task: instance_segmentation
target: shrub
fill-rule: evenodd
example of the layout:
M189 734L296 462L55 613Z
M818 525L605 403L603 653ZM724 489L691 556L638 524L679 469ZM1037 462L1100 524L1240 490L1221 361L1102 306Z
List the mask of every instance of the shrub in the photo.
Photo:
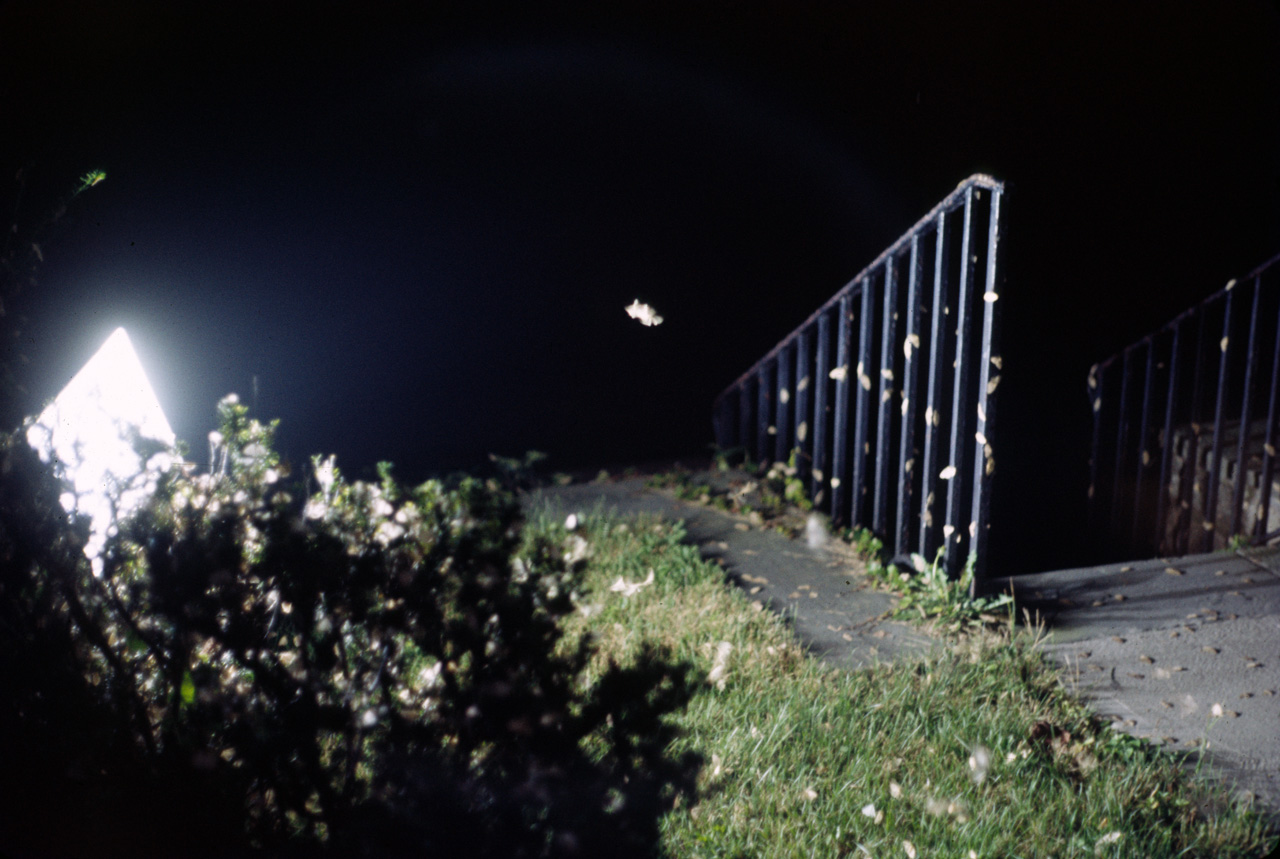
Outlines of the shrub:
M4 678L22 688L3 713L9 741L46 751L70 717L34 707L55 675L58 699L91 717L98 738L83 750L93 808L123 783L139 797L160 793L176 814L195 813L204 839L190 842L185 820L147 841L133 831L151 819L145 811L100 826L94 853L190 853L241 845L340 855L590 856L652 854L660 816L679 796L691 797L699 760L666 756L675 731L666 717L689 700L690 668L656 651L584 688L590 641L562 643L559 620L572 610L580 563L566 564L565 546L523 536L518 503L509 487L470 477L401 488L382 464L379 484L344 481L332 458L313 458L312 492L286 484L287 470L271 447L275 424L262 425L231 396L220 402L212 474L195 475L189 463L160 473L153 498L108 537L100 578L83 558L84 524L67 527L57 505L59 483L15 437L5 439L3 466L24 476L4 489L0 546L7 563L2 586ZM41 647L40 671L25 671L11 653L36 641ZM40 769L34 752L24 772Z

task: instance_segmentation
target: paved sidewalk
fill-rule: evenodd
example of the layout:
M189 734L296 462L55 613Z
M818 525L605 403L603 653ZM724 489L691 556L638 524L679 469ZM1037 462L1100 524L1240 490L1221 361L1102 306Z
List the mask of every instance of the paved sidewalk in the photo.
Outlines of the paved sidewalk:
M1204 775L1223 778L1254 798L1280 829L1280 549L1153 560L1019 576L1011 580L1019 607L1037 611L1046 623L1045 651L1064 669L1077 694L1120 729L1161 742L1193 768L1206 749ZM728 579L769 608L790 619L800 640L820 658L854 668L876 661L910 658L942 644L916 628L884 618L896 599L872 588L863 566L848 547L831 541L818 551L741 516L677 499L672 491L646 488L644 476L620 480L547 488L524 497L526 509L542 506L558 515L589 512L598 504L621 515L644 513L685 521L690 541L724 566ZM743 472L700 472L725 486L748 478Z
M1018 605L1040 613L1049 632L1044 648L1078 686L1078 693L1102 715L1113 717L1119 729L1159 742L1194 766L1203 748L1210 774L1234 782L1238 790L1250 792L1280 821L1280 549L1265 549L1148 560L1015 577L1012 584Z

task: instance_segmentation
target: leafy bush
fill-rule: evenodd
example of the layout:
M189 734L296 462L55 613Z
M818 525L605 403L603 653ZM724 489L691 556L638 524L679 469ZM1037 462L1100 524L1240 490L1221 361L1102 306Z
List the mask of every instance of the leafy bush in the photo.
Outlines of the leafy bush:
M219 403L220 429L211 435L214 470L199 476L185 463L159 474L155 496L108 537L100 578L83 557L84 521L68 528L57 502L60 484L15 435L4 439L2 468L23 478L5 482L0 510L0 637L0 680L18 691L3 705L4 747L30 749L2 798L15 802L53 757L57 766L39 792L65 792L69 766L89 774L63 820L110 806L112 814L80 825L95 855L190 854L244 846L340 855L592 856L652 854L660 817L679 797L691 798L699 759L666 756L676 731L666 718L689 700L690 668L654 651L584 687L590 641L562 642L559 620L571 611L583 553L522 533L519 506L509 486L470 477L403 488L380 466L381 483L345 482L332 459L313 458L313 491L286 485L287 470L271 447L275 424L262 425L230 396ZM131 793L130 802L151 798L176 816L167 823L142 803L131 810L103 798ZM85 722L92 742L59 751L58 734ZM13 657L35 644L42 657L34 668Z

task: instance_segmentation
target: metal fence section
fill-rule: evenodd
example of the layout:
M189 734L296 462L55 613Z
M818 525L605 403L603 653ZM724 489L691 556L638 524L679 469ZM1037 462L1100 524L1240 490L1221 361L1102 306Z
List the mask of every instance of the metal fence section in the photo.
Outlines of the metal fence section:
M975 589L981 580L989 527L990 488L995 466L992 429L1002 361L996 349L1002 275L1000 242L1003 183L977 174L964 182L721 394L714 403L715 435L720 448L742 447L760 463L785 462L794 450L799 475L808 482L816 508L829 512L835 525L870 527L898 557L916 553L931 562L941 548L948 573L955 578L971 551L977 554Z
M1159 554L1182 554L1227 548L1233 539L1257 545L1280 537L1280 500L1275 497L1276 446L1280 444L1278 390L1280 372L1280 262L1280 255L1226 286L1155 331L1089 370L1088 385L1093 418L1089 497L1090 526L1110 557L1144 557Z

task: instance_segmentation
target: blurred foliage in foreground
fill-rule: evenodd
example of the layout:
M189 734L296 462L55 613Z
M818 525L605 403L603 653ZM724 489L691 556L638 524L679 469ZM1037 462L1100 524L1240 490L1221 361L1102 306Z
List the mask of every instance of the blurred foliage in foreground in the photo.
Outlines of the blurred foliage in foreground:
M591 641L561 642L560 619L572 611L582 561L560 544L525 536L511 486L470 477L401 488L383 465L380 484L344 481L332 459L315 458L309 484L293 483L272 447L274 427L249 419L246 409L231 396L219 403L220 429L211 435L214 473L196 476L188 463L160 473L156 494L109 538L99 577L83 555L87 521L68 522L58 500L65 486L16 433L0 435L0 777L0 841L35 855L238 855L253 847L273 855L652 856L663 812L692 797L699 759L667 756L676 732L669 717L690 699L691 667L654 650L587 683Z

